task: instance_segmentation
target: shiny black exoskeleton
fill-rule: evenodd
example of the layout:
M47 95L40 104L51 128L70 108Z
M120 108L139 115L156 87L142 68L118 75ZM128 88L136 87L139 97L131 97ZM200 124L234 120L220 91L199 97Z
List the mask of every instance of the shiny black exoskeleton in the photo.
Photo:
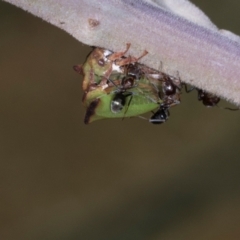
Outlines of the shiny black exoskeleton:
M162 81L162 92L159 93L160 97L163 101L159 108L152 116L148 121L154 124L161 124L165 122L166 122L170 115L169 108L178 104L180 104L181 84L180 80L171 77L167 75L163 74Z
M187 89L187 85L185 84L184 83L185 87L185 91L188 93L194 90L195 88L198 93L198 100L201 101L202 101L203 105L207 107L211 107L218 106L216 105L220 102L220 98L215 95L211 93L210 93L198 88L192 87L189 89Z
M167 106L161 105L159 109L159 110L156 111L149 120L149 122L153 123L154 124L160 124L165 123L168 118L169 118L170 114L168 109L170 108Z
M220 98L215 95L212 94L200 89L197 89L198 93L198 100L203 102L202 103L207 107L211 107L215 106L219 103L220 99Z
M117 93L116 93L113 99L112 99L110 107L112 112L114 113L118 113L119 112L123 109L126 104L126 98L130 96L132 96L132 92L119 92ZM132 97L131 97L128 103L128 105L130 105Z
M180 103L181 85L182 87L180 80L169 76L164 74L162 80L162 92L160 95L160 97L163 101L165 106L171 107L175 105L180 104Z
M119 86L115 86L117 87L117 89L116 93L111 102L110 106L111 110L113 113L117 113L121 111L124 107L126 104L126 98L130 96L131 96L130 101L129 99L128 106L129 106L131 102L133 93L131 91L127 91L130 89L136 86L136 79L137 81L140 77L140 71L136 64L128 64L127 66L126 64L124 71L126 75L121 79L121 83ZM113 82L112 83L115 85Z

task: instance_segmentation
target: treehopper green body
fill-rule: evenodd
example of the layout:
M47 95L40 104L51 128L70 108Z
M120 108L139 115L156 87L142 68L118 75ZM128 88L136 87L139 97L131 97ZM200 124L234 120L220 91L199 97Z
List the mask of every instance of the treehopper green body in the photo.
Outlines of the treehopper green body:
M148 112L153 110L157 108L162 101L159 97L158 93L153 85L147 80L143 78L138 80L138 85L130 89L122 94L126 94L126 103L122 110L116 113L111 111L110 104L118 90L117 86L110 86L106 88L98 87L93 90L88 92L85 97L84 104L87 109L84 121L87 124L92 122L96 120L107 118L120 118L137 116ZM131 93L131 95L128 94Z
M86 62L82 65L78 66L76 71L82 73L83 77L83 82L82 87L84 91L83 103L87 110L84 121L87 124L99 119L110 118L120 118L137 116L151 111L167 103L166 97L172 101L174 105L177 101L171 97L168 96L163 92L164 80L168 76L156 70L150 68L137 62L143 55L139 58L130 57L124 57L124 55L130 46L128 43L126 51L120 52L112 52L106 49L96 48L88 55ZM118 111L113 111L112 104L115 103L115 99L119 94L120 100L124 100ZM123 84L123 81L126 77L133 78L134 83L129 85L129 82ZM179 98L180 93L173 95L173 97Z

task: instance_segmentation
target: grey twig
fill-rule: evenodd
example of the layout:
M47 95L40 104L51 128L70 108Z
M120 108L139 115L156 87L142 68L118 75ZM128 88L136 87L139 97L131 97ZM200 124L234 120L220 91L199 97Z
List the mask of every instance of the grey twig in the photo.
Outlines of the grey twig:
M90 0L47 0L4 0L22 8L64 30L72 35L80 41L89 45L103 47L115 51L123 50L126 43L131 43L130 55L139 56L145 49L150 53L140 60L150 67L157 69L161 66L163 72L175 76L179 75L182 80L195 86L216 94L236 104L240 105L240 79L238 80L240 73L240 38L232 33L225 30L220 30L209 20L207 16L187 0L106 0L102 1Z

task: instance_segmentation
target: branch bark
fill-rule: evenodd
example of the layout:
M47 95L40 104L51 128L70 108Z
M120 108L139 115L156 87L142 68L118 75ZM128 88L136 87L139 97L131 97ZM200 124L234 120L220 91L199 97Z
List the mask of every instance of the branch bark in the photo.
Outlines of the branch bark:
M33 14L66 31L80 41L88 45L103 47L115 51L123 50L128 41L132 44L129 53L134 56L139 56L146 49L149 53L147 56L141 59L141 62L152 68L159 69L164 72L175 77L179 75L181 79L185 82L220 96L240 106L240 79L237 78L240 76L240 38L232 33L225 30L219 30L209 19L205 14L187 0L106 0L102 1L88 0L47 0L4 0L32 13Z

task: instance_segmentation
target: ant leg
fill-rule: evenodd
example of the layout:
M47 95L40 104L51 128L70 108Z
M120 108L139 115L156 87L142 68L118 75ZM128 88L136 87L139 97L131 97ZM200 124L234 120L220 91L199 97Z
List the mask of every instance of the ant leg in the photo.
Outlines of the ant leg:
M236 108L224 107L219 106L216 104L215 106L221 109L232 111L236 111L240 110L240 108Z
M225 107L224 109L232 111L236 111L240 110L240 108L233 108Z
M163 68L163 62L161 60L158 68L158 71L162 72Z
M123 121L125 117L125 113L126 114L131 103L133 97L133 93L130 93L130 92L126 95L124 96L126 97L131 96L130 101L129 99L128 104L124 113L124 115L122 119Z
M175 83L175 85L180 91L182 87L182 83L179 72L178 70L176 73L176 78L175 82L178 82L176 83L178 84Z
M187 88L187 84L186 83L182 83L184 86L186 93L189 93L196 89L196 87L192 87L189 89Z
M137 117L144 120L148 120L149 122L149 119L140 115L138 116Z
M101 77L104 79L106 80L104 80L107 85L109 86L109 81L114 87L118 88L118 85L116 83L115 84L113 80L104 76ZM103 81L103 80L102 79L102 81Z
M133 98L133 93L128 93L130 94L126 96L131 96L129 101L128 102L127 108L126 109L124 113L124 116L126 114L130 105Z

